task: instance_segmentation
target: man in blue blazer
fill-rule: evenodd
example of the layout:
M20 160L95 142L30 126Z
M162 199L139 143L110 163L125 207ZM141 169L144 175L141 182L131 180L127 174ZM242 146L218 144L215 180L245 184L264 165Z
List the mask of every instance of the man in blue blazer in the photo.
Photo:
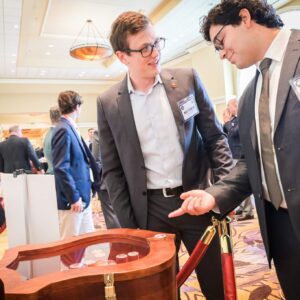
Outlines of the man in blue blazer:
M211 224L211 214L199 217L184 216L176 221L167 219L168 213L182 204L179 196L182 191L198 187L207 187L209 183L208 173L211 168L215 181L229 172L232 162L227 140L217 119L211 102L196 72L191 69L160 69L160 58L165 39L157 36L149 19L140 13L126 12L119 16L113 24L110 40L113 48L120 61L128 67L128 74L123 80L98 97L98 121L104 181L115 211L122 227L139 228L175 234L177 250L182 240L190 254L207 226ZM219 243L215 236L204 258L196 269L197 276L203 293L207 299L224 300Z
M279 29L283 26L282 20L275 12L274 8L265 1L257 0L225 0L213 8L204 20L202 28L206 40L212 41L222 60L226 59L241 69L255 64L257 68L256 76L249 84L240 100L238 117L241 143L243 152L239 160L228 176L205 191L194 191L186 193L181 196L185 200L181 208L170 216L180 215L185 212L195 215L205 213L217 206L223 216L236 207L247 195L254 194L261 232L269 262L273 259L278 278L286 299L291 300L298 300L300 293L299 279L300 275L300 170L299 163L300 127L300 30Z
M85 233L94 231L94 227L90 202L91 192L90 164L92 156L85 143L76 128L75 120L79 117L82 101L80 95L73 91L66 91L59 94L58 101L58 105L62 116L54 129L52 141L52 152L57 198L57 202L59 213L60 233L62 239L70 236L74 236Z

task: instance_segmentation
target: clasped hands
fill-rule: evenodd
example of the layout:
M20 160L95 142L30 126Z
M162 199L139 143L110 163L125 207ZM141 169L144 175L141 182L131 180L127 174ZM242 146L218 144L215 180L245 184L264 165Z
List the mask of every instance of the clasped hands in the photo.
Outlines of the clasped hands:
M191 215L201 215L206 213L210 211L216 206L216 202L214 197L208 193L203 190L192 190L181 194L180 197L183 201L182 205L179 209L175 210L168 215L169 218L177 217L187 213Z

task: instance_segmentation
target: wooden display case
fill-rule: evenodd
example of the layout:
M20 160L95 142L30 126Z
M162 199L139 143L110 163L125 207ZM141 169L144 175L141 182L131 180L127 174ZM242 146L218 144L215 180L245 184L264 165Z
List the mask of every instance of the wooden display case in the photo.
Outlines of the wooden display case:
M4 281L6 300L47 300L84 299L115 300L148 300L152 299L177 300L175 263L176 251L174 241L174 235L141 230L125 229L112 229L83 235L58 242L42 245L29 245L17 247L7 250L3 258L0 262L0 278Z

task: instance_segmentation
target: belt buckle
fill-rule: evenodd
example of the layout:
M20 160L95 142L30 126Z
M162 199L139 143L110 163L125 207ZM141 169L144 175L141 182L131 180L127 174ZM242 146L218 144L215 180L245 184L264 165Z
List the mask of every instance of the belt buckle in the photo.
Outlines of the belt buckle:
M168 194L167 189L168 191L168 189L172 191L172 189L170 188L164 188L162 189L163 195L163 196L167 198L168 197L173 197L177 195L173 193L174 194Z

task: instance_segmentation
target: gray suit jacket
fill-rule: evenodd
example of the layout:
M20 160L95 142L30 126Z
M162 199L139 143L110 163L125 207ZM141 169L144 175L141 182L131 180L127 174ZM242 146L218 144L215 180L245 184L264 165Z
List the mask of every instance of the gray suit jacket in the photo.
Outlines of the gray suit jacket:
M98 97L97 101L101 152L103 167L103 174L110 198L122 227L141 228L147 228L147 187L146 170L143 156L135 124L130 98L127 87L127 78ZM217 119L211 102L197 74L191 69L164 69L160 75L173 113L180 137L180 142L184 152L184 159L182 167L182 178L184 190L188 190L196 188L204 188L208 186L208 169L212 168L215 180L228 173L232 165L232 162L227 140ZM176 103L189 95L194 95L199 109L199 114L184 123L182 116ZM173 89L171 81L177 80L177 86Z
M283 63L278 89L275 120L275 126L274 143L284 194L288 207L290 218L296 234L300 241L300 197L299 193L300 187L300 166L299 162L300 136L300 101L290 86L289 81L292 78L300 75L300 66L299 62L300 54L300 31L293 31L291 35ZM255 198L257 211L262 235L269 260L270 257L262 187L257 135L255 124L255 95L257 76L250 82L241 99L239 109L239 120L240 136L243 152L242 157L230 174L214 186L206 190L215 196L222 214L224 215L230 211L240 203L245 197L253 192Z

